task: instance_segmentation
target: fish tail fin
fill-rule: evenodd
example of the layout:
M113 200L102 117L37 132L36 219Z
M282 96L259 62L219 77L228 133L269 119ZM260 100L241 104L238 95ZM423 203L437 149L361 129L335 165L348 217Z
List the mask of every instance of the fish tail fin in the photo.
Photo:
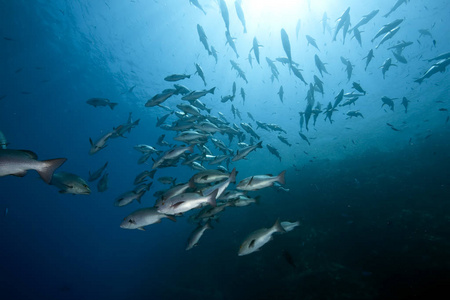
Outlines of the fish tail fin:
M256 148L263 148L262 145L262 141L258 142L256 146L258 147Z
M261 196L259 195L254 198L255 200L255 204L259 205L260 204L260 200Z
M59 159L54 159L43 161L42 162L42 167L36 170L42 179L48 184L50 184L54 171L62 165L67 159L65 158L57 158Z
M138 195L139 196L135 199L139 202L140 205L141 203L141 199L144 194L145 194L146 190L147 189L143 189Z
M194 152L194 146L196 145L193 144L189 146L187 150L188 151L192 153Z
M215 88L217 87L214 87L209 90L208 89L208 93L214 94Z
M115 109L113 108L119 104L117 103L110 103L108 104L111 109L111 110Z
M284 185L285 183L285 176L286 170L282 171L277 177L277 181L282 184Z
M195 188L194 176L192 176L188 183L188 187L191 188Z
M236 175L237 173L236 168L233 168L232 172L231 173L229 178L231 183L232 182L235 183L236 181Z
M174 222L176 222L176 218L174 216L170 215L165 215L165 217Z
M277 232L283 233L287 232L286 231L282 226L280 223L280 221L278 218L272 228Z
M218 189L214 190L211 194L207 196L207 201L211 206L215 207L217 206L216 199L216 198L218 194Z
M208 220L205 225L205 228L208 229L214 229L214 228L211 224L211 219L208 219Z

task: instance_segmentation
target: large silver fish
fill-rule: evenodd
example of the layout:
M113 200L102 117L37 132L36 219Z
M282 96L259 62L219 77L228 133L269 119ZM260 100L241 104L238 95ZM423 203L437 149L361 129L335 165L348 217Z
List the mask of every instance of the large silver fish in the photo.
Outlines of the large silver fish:
M52 160L39 161L37 156L34 152L27 150L0 149L0 177L4 176L11 175L22 177L26 175L28 170L33 170L37 171L40 176L48 185L51 181L54 171L62 165L67 159L66 158L50 159Z

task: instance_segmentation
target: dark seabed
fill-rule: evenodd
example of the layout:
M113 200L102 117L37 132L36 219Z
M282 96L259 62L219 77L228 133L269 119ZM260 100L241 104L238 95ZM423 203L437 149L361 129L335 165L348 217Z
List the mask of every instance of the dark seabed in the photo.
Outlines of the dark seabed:
M420 299L444 299L450 282L450 82L447 67L450 63L450 31L448 25L449 1L375 1L241 0L247 30L245 34L233 0L103 1L0 1L0 176L5 168L4 149L25 149L35 152L40 160L68 158L56 172L71 172L87 181L90 173L107 164L108 183L106 191L98 192L98 179L89 183L90 195L72 195L46 183L31 169L25 177L7 176L0 177L0 299ZM182 163L198 154L197 162L209 170L219 167L208 162L218 155L228 155L221 167L237 170L236 182L226 188L233 191L243 178L286 171L285 184L246 193L259 202L238 208L234 198L225 203L230 206L210 219L211 226L192 249L186 250L188 239L199 222L191 220L201 210L197 208L175 216L176 223L164 217L159 224L145 225L145 231L122 229L121 222L137 209L153 207L159 192L171 187L157 179L164 176L176 177L176 184L185 183L199 171ZM174 147L186 144L173 139L188 129L175 130L171 127L204 122L221 126L221 132L205 133L206 128L191 129L205 136L195 141L206 146L212 153L196 145L190 157L186 154L171 167L157 167L151 188L137 201L118 208L113 204L124 192L135 190L134 178ZM252 231L273 226L276 220L300 223L290 232L273 234L273 239L252 254L238 256L238 250ZM181 84L193 91L216 89L199 100L208 108L200 111L200 119L191 123L185 120L196 113L182 113L179 104L188 104L173 84ZM250 152L245 160L231 161L238 153L240 141L252 145L262 142L262 147ZM107 147L90 156L90 137L94 143L109 132L120 136L107 137ZM162 152L150 154L145 163L137 163L144 156L132 147L145 143ZM384 34L371 41L383 25L402 19L390 38ZM363 17L376 9L380 11L359 28L363 43L358 43L354 28ZM277 60L289 56L282 39L284 28L290 43L292 67ZM118 105L94 107L85 102L92 98L103 98ZM172 94L159 106L145 105L156 94ZM224 2L228 9L230 35L236 50L227 41ZM353 104L345 104L348 95L339 100L339 92L360 94ZM191 76L173 83L163 79L175 73ZM389 57L394 65L383 74L382 67ZM260 63L256 61L253 38L257 38ZM201 42L199 25L204 29L208 45ZM326 72L318 69L315 55L325 64ZM163 133L170 146L156 143ZM404 42L412 42L398 51L393 47ZM314 38L318 47L308 44L307 35ZM366 67L368 51L375 55ZM359 83L366 93L356 90L354 83ZM213 139L224 142L222 151ZM205 73L203 81L195 64ZM129 131L120 127L129 125L135 122ZM213 47L217 50L217 60L212 56ZM236 61L241 72L231 65ZM295 74L302 73L304 82Z

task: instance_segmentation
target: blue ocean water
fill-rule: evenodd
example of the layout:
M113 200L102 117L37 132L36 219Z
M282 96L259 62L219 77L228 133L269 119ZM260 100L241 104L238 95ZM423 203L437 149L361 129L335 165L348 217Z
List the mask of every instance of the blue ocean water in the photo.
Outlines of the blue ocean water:
M199 0L206 14L186 0L152 1L1 1L0 6L1 79L0 84L0 130L8 141L7 149L26 149L35 152L41 160L62 157L69 159L58 171L72 172L87 180L89 173L108 163L109 182L107 192L98 193L95 182L90 183L91 195L60 194L54 186L46 185L33 170L24 177L0 177L0 259L0 291L3 299L274 299L422 299L449 286L449 211L450 207L449 82L448 71L438 72L418 83L414 81L439 61L427 61L449 51L448 1L408 1L383 18L398 1L242 1L247 34L237 16L234 1L227 0L230 28L239 58L226 42L225 27L218 1ZM197 225L188 220L198 209L177 217L176 223L163 219L161 223L148 226L145 231L120 229L122 219L137 209L154 206L154 192L168 187L155 179L162 176L175 176L178 183L186 182L197 172L179 163L177 167L158 169L152 186L139 203L135 201L123 208L112 205L119 195L134 188L135 175L152 167L152 162L137 164L141 154L132 147L144 143L166 152L169 148L155 144L163 133L170 144L183 144L173 140L177 133L154 126L168 111L161 107L144 107L148 99L174 85L163 79L170 74L191 74L191 78L178 82L193 90L216 88L215 92L200 99L216 117L220 112L250 140L240 123L251 123L264 147L249 154L246 160L229 163L238 170L237 182L252 175L286 173L285 191L267 188L248 194L261 197L258 205L228 207L192 250L185 251L187 239ZM276 220L301 222L292 232L277 235L257 252L238 257L239 246L252 231L273 225ZM106 148L89 156L89 137L94 141L129 119L129 112L140 123L122 138L109 139ZM341 15L350 6L350 30L365 15L378 8L378 14L361 28L362 45L348 32L344 43L342 28L332 41ZM358 82L367 93L348 106L337 105L331 122L324 117L328 103L334 104L339 92L356 92L351 83ZM288 67L275 60L286 55L279 31L287 31L294 60L308 85L299 80ZM322 104L316 123L300 124L300 113L306 113L309 84L313 84L314 106ZM382 25L403 18L399 31L376 49L384 35L370 42ZM197 24L201 25L218 54L217 64L199 40ZM97 96L119 104L114 108L89 106L86 101ZM401 52L408 63L398 62L391 47L402 41L413 42ZM260 122L279 125L286 133L259 128L247 113ZM237 136L229 144L228 135L213 134L237 154ZM181 96L174 95L161 104L177 111ZM231 69L230 59L244 70L248 84ZM329 72L321 77L314 60L316 54ZM234 101L222 103L220 98L232 94L233 81L237 88ZM252 49L254 36L260 45L260 65ZM274 79L266 58L273 60L280 74ZM390 57L394 65L383 75L380 66ZM314 86L314 74L323 81L323 96ZM351 63L353 70L349 80L341 56ZM382 97L395 98L393 111L382 102ZM203 68L206 86L196 73L195 62ZM267 143L278 149L281 159L268 152ZM372 49L375 55L365 71L367 53ZM315 39L319 50L308 44L306 34ZM207 145L215 155L223 154L209 141ZM281 133L293 146L287 146L277 138ZM348 117L349 110L358 111L364 116ZM404 96L409 100L407 113L401 103ZM284 90L283 103L277 94L282 85ZM172 113L165 124L179 120ZM232 106L240 111L242 119L232 113ZM242 87L246 93L245 103L239 93ZM328 23L321 22L326 11ZM305 134L309 144L298 133Z

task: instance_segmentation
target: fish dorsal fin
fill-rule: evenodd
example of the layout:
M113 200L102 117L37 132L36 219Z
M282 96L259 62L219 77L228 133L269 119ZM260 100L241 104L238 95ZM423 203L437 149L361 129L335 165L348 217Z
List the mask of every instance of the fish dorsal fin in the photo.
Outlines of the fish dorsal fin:
M29 150L20 150L21 152L25 154L31 158L35 160L39 159L38 158L37 154L36 154L33 152Z

